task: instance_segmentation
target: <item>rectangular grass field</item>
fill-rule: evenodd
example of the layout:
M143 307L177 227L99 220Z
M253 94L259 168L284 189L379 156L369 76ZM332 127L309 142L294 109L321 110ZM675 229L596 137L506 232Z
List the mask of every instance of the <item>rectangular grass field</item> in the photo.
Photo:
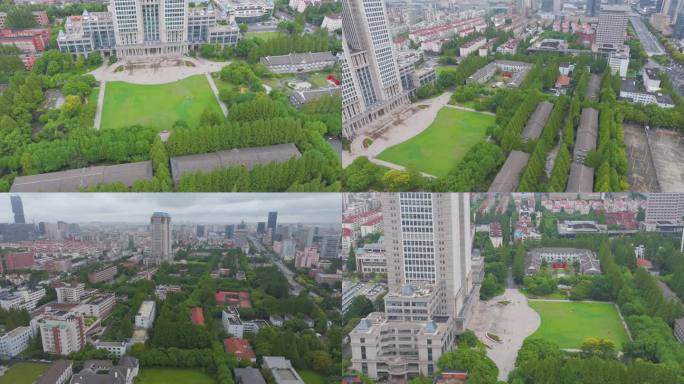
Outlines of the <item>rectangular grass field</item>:
M378 155L379 159L404 166L414 166L420 171L440 177L446 176L448 173L467 152L473 146L485 138L487 128L495 123L495 117L486 114L461 110L449 107L443 107L438 113L436 118L429 127L416 136L402 143L389 148Z
M31 384L49 368L49 364L33 363L17 363L10 366L7 372L2 376L0 376L0 384Z
M163 368L142 368L135 381L136 384L211 384L215 384L215 380L210 376L198 369Z
M221 115L223 114L205 76L201 75L195 75L172 83L148 85L137 84L115 81L106 83L105 94L101 125L102 129L118 128L137 124L154 127L159 130L170 129L176 120L184 120L190 125L197 124L205 107Z
M310 370L300 370L298 372L305 384L325 384L325 378L317 373Z
M281 32L277 31L271 31L257 32L259 31L252 32L248 31L245 35L245 37L256 37L260 38L265 41L267 41L277 37L281 35Z
M541 315L541 326L529 338L540 338L557 343L561 348L576 349L580 348L584 339L590 337L597 337L610 339L615 343L617 351L621 349L623 344L629 340L618 313L614 305L605 303L573 302L529 301L529 305Z

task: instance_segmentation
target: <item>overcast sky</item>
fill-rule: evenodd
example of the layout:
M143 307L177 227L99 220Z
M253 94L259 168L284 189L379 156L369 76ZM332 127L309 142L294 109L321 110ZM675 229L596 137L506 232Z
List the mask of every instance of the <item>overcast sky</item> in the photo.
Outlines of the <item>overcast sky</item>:
M331 193L162 193L21 193L27 223L44 221L49 222L63 221L75 223L100 222L118 222L148 224L151 214L155 211L167 212L171 215L173 222L190 222L211 224L236 223L244 219L247 222L267 221L268 211L278 211L278 223L339 223L341 219L341 194ZM0 222L13 222L9 194L0 194Z

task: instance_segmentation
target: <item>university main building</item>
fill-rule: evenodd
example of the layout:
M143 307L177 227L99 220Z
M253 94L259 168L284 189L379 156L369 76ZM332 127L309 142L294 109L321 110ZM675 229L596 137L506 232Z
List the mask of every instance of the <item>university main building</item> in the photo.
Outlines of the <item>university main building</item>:
M60 32L57 40L60 51L69 53L86 55L94 51L100 51L105 56L114 55L119 58L174 57L185 55L189 50L198 48L202 44L217 44L223 47L228 46L235 47L240 37L239 28L235 20L235 13L223 8L214 8L211 3L206 7L190 9L188 0L112 0L107 12L85 12L80 16L72 16L67 19L64 30Z

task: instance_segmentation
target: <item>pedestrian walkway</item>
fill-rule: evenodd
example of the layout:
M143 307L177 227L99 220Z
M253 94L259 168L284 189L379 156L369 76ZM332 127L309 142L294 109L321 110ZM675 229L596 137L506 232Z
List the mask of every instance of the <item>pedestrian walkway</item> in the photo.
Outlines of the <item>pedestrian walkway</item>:
M98 97L97 106L94 124L95 128L99 131L101 124L102 112L103 108L105 92L106 81L102 80L100 83Z
M218 90L213 79L212 75L209 73L205 73L206 77L218 103L223 113L224 117L227 117L228 113L228 109L224 102L220 99Z

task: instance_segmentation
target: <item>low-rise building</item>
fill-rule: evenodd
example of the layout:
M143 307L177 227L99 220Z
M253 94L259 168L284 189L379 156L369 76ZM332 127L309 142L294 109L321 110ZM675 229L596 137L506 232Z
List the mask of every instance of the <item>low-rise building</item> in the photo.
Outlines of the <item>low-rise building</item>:
M527 254L527 263L526 274L531 275L538 273L541 269L542 264L546 263L554 269L565 269L570 264L578 263L578 271L580 274L593 275L597 275L601 273L600 263L594 252L588 249L566 248L555 248L547 247L545 248L538 248L530 250Z
M266 66L274 73L295 73L319 71L336 64L337 58L330 52L309 52L307 53L291 53L287 55L275 56L267 56L260 58L260 63Z
M616 50L609 53L608 64L613 74L617 74L618 76L623 77L627 75L629 64L630 54L630 50L629 46L625 46L623 45Z
M100 349L105 350L113 354L118 358L122 357L128 351L129 345L126 341L114 342L109 342L99 341L94 344L96 349Z
M459 50L459 57L466 57L475 52L476 52L487 43L487 38L481 37L473 40L469 42L462 44Z
M148 329L152 327L155 317L156 309L156 305L154 301L143 301L135 317L135 326L139 328Z
M252 321L242 321L237 308L231 306L222 311L222 321L226 332L238 338L243 338L245 332L248 332L256 334L259 329L259 323Z
M270 370L276 384L304 384L304 382L300 376L294 368L289 360L280 356L264 356L262 365L265 369Z
M623 78L621 82L620 98L627 99L635 103L646 104L655 104L662 108L675 108L674 102L670 96L666 94L649 92L639 83L636 80Z
M251 346L248 340L237 337L231 337L224 340L224 347L226 352L235 354L235 355L239 361L246 360L256 364L256 355Z
M367 244L360 248L356 249L355 253L357 272L366 273L386 273L387 269L386 264L386 258L384 245L382 237L377 243Z
M86 360L83 365L83 369L78 373L73 375L70 384L132 384L139 371L139 361L135 358L126 356L120 359L118 364L115 366L111 360Z
M20 326L10 331L0 335L0 358L4 360L13 358L28 348L29 342L33 334L32 328L28 326Z
M680 318L675 320L674 325L674 335L680 343L680 344L684 344L684 318Z
M57 298L57 303L79 303L84 293L85 284L77 282L73 282L71 283L57 283L54 288L56 292Z
M57 360L52 363L48 369L34 384L65 384L73 374L73 362L66 360Z
M85 316L94 317L101 319L107 318L111 313L116 302L114 293L96 293L81 302L74 310L76 312L81 313Z
M497 221L496 221L489 224L489 238L494 248L502 247L503 242L502 229L501 224Z
M245 368L234 368L233 370L236 384L267 384L261 373L258 369L251 367Z
M656 92L660 90L661 81L657 71L652 68L645 68L642 72L642 78L644 86L647 92Z
M92 272L88 273L88 279L91 284L97 284L103 282L107 282L113 280L117 273L117 268L114 264L110 266L107 266Z

